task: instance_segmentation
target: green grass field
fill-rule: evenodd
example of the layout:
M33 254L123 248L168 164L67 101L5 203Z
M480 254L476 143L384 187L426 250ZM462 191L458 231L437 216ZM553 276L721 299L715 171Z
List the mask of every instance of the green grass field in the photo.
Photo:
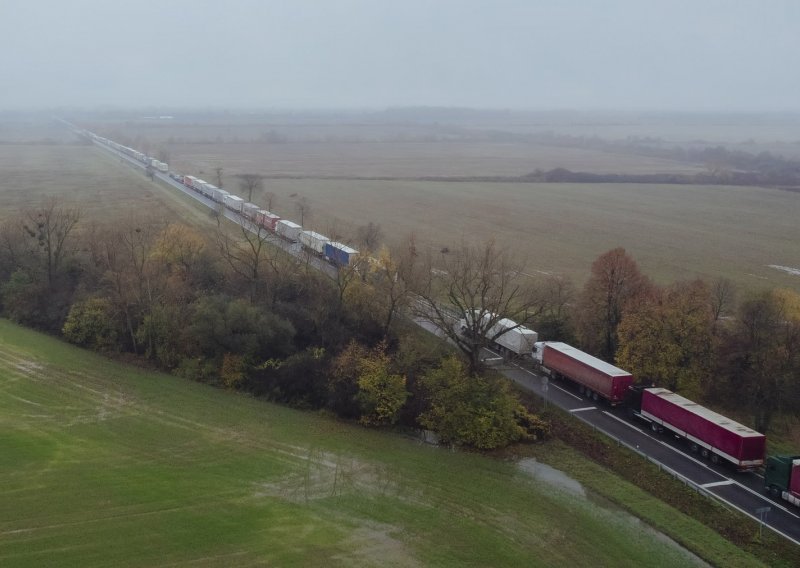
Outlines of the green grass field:
M395 566L462 565L485 566L685 566L693 561L682 551L643 530L621 513L556 490L531 476L513 463L421 445L412 439L369 430L170 377L126 367L0 320L0 566L252 566L366 565Z

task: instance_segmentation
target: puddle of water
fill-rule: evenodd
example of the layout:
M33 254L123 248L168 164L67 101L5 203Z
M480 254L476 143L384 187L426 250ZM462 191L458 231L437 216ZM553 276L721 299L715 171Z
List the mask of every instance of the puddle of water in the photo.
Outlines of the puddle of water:
M663 543L682 553L692 565L711 568L711 566L693 553L685 548L665 534L655 529L640 519L634 516L599 494L587 491L581 483L559 470L538 461L534 458L526 458L518 462L519 468L536 479L556 488L580 497L611 513L616 518L635 527L639 531L646 533Z
M585 488L577 481L567 475L563 472L548 465L540 462L533 458L527 458L519 461L519 466L523 471L544 482L573 494L583 497L588 497Z
M768 267L785 272L792 275L796 276L800 276L800 269L798 268L779 265L768 265Z

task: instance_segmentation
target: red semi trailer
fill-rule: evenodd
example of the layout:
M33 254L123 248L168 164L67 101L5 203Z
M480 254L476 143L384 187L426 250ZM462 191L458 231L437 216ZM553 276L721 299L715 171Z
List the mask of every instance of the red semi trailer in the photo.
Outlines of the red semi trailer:
M625 400L629 388L633 382L633 378L631 374L567 344L560 342L539 342L534 345L533 356L548 373L556 378L563 378L573 382L578 385L579 392L595 400L603 398L613 405L619 404Z
M643 388L641 394L639 416L650 423L652 429L657 432L666 429L690 442L693 451L711 459L715 463L725 459L741 470L757 469L764 464L766 448L766 436L664 388Z

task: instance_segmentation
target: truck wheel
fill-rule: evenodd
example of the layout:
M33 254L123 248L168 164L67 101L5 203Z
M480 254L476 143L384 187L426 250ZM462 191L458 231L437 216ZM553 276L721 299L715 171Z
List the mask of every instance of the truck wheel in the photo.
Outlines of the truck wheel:
M591 394L592 400L596 402L599 400L599 396L597 392L592 392Z
M701 456L704 458L708 458L709 456L709 452L707 449L703 448L701 451Z
M780 490L777 486L773 485L771 485L769 489L771 496L777 499L780 495Z
M698 444L694 443L692 443L690 447L690 449L692 453L696 453L699 451L699 447Z
M714 464L718 464L719 462L719 457L717 454L713 453L712 452L711 458L711 462Z
M651 422L650 427L651 429L654 433L658 433L659 432L659 428L657 423L655 422Z

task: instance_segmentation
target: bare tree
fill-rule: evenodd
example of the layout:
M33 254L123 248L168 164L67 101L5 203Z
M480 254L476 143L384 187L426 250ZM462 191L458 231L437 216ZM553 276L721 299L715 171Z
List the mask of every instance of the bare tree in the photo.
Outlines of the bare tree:
M247 201L252 203L253 194L254 190L263 191L263 182L264 176L260 174L248 173L244 174L237 174L237 177L240 181L240 188L242 192L247 194Z
M309 285L309 274L317 271L310 266L309 257L304 258L298 258L288 252L275 248L266 257L266 267L270 270L267 285L267 292L269 296L271 305L274 309L281 298L287 295L294 297L301 296ZM301 276L301 270L305 267L305 274Z
M214 168L217 185L218 188L222 189L223 187L222 175L223 173L223 167L219 166Z
M522 325L529 324L544 311L543 297L523 275L521 263L515 262L505 249L499 247L491 240L481 245L462 244L459 250L446 255L435 255L429 252L422 260L406 267L403 276L419 297L411 303L411 311L416 317L429 321L465 354L473 374L482 369L481 353L483 349L506 333ZM516 327L507 327L497 325L503 317L516 321Z
M273 211L273 207L276 205L277 197L273 192L269 191L263 194L263 199L265 208L269 211Z
M139 342L137 338L137 329L147 314L152 313L155 306L161 303L167 276L161 269L161 263L153 262L153 247L156 236L161 230L163 223L153 219L134 218L112 228L96 233L90 242L91 255L95 264L103 273L103 278L108 286L112 302L123 318L134 352L139 352Z
M383 237L382 231L380 225L369 221L368 223L357 228L357 241L365 251L376 251Z
M325 231L325 235L333 241L343 242L343 235L341 227L342 223L336 218L330 219L328 219L327 227Z
M271 236L269 231L258 224L249 221L245 221L238 227L238 231L229 231L227 226L218 226L215 236L218 248L223 258L233 271L248 283L251 301L255 301L259 296L262 276L262 269L269 256L269 249L268 242Z
M570 329L570 309L575 300L576 294L574 283L568 278L557 275L546 277L542 289L546 305L546 309L540 320L540 334L551 340L564 340L572 341L572 335Z
M12 272L18 268L29 263L35 256L36 250L29 238L29 233L20 230L20 220L10 220L0 225L0 280L4 280Z
M309 199L304 196L298 197L295 202L295 208L300 218L300 225L304 225L304 218L311 215L311 205Z
M715 279L711 286L711 307L713 318L715 322L719 321L722 317L733 309L735 302L735 297L736 293L735 286L732 281L723 277Z
M52 198L36 209L24 213L23 227L30 236L36 239L43 258L48 284L52 284L60 269L65 256L71 252L69 245L69 237L81 218L81 212L78 208L65 206L57 198Z
M160 147L157 153L157 159L162 162L169 163L170 161L170 154L169 152L166 148Z
M403 246L392 252L386 247L382 248L371 267L371 283L379 293L385 314L383 324L383 335L387 336L396 315L407 306L411 297L411 290L410 285L412 278L405 278L401 275L410 275L417 256L416 243L413 234Z

